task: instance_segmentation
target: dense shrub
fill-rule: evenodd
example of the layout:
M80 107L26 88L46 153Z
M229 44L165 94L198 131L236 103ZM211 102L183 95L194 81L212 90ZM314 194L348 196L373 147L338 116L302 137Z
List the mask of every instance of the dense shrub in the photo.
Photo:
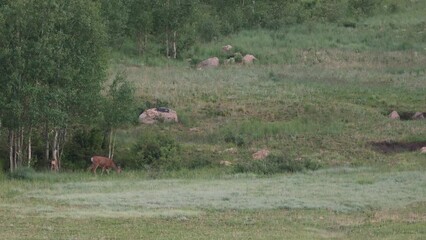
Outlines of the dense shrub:
M64 155L62 157L62 162L61 164L62 168L74 170L87 168L90 163L90 157L94 155L103 155L104 152L107 152L107 139L105 139L105 133L97 128L92 129L80 129L76 131L72 137L71 141L69 141L65 147L64 151Z
M164 133L160 132L156 132L153 130L148 130L143 133L132 147L130 154L129 159L126 160L126 166L135 169L146 169L169 170L175 170L180 168L180 159L181 147L177 141L172 137Z
M198 169L211 166L213 165L213 163L217 161L217 154L214 153L210 151L203 150L191 148L186 148L184 152L182 160L180 164L182 168L189 169Z
M349 0L348 3L348 7L349 11L354 15L363 16L373 15L372 14L382 2L384 0Z
M231 132L227 132L224 137L224 141L227 143L232 143L236 145L237 146L243 146L245 143L244 137L240 134L235 133Z
M27 180L33 180L35 177L36 172L35 171L33 168L27 167L19 167L13 172L9 173L9 175L8 175L10 179Z
M241 162L235 165L234 171L238 173L244 173L249 172L259 174L272 174L290 172L299 172L307 170L316 170L320 168L320 164L309 159L293 159L285 156L275 155L269 155L266 159L262 160L250 161Z

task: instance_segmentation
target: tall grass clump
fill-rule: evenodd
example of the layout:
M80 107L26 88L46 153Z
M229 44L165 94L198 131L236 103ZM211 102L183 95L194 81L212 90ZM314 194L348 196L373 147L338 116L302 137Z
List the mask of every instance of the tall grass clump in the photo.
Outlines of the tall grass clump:
M126 166L133 169L160 170L176 170L180 168L181 146L174 138L166 133L152 129L146 129L136 140L134 144L131 147L130 151L127 155L127 158L123 153L124 157L122 159Z
M36 178L36 174L37 174L33 168L29 167L19 167L8 175L9 179L26 180L33 180Z
M258 160L246 161L237 163L233 170L237 173L252 173L268 175L280 173L292 172L290 173L299 172L312 170L318 170L322 165L318 162L314 161L310 159L294 158L287 156L283 154L277 155L271 155L266 158L262 160Z

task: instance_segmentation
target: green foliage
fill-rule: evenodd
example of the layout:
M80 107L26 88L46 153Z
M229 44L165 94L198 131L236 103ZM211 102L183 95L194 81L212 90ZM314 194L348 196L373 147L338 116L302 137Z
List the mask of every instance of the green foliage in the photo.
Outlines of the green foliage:
M219 30L220 24L219 22L215 17L211 16L207 16L206 18L201 21L198 27L198 31L199 37L202 41L207 42L213 41L217 39L220 35L220 28Z
M180 164L182 169L187 169L191 170L202 169L202 168L207 169L212 166L217 162L219 156L215 153L206 149L199 149L194 146L187 146L182 148Z
M128 27L127 25L129 20L129 13L130 7L127 0L116 0L112 1L108 0L101 0L100 3L101 7L100 11L103 19L104 19L108 34L108 39L110 46L120 48L124 41L126 35L125 34Z
M238 162L238 164L234 168L235 173L248 173L265 174L265 175L281 173L290 172L294 173L308 170L317 170L322 166L317 162L313 161L309 159L303 159L299 158L295 159L284 155L269 155L268 157L262 160L255 160Z
M245 30L251 30L261 28L276 30L295 24L300 24L312 22L333 23L346 22L350 19L360 19L373 15L385 5L392 14L396 5L393 1L387 5L381 0L368 1L364 0L320 0L286 1L269 0L261 1L193 1L189 0L160 2L147 0L117 1L112 2L102 0L101 5L101 13L106 23L111 45L115 46L125 38L133 40L133 53L143 57L146 64L153 65L159 64L152 61L154 57L159 57L159 53L166 57L176 57L181 59L189 55L187 52L200 42L216 41L222 37ZM176 54L173 50L176 45ZM123 51L129 51L127 47Z
M35 178L36 173L34 169L29 167L18 167L16 170L8 174L9 179L26 180L34 180Z
M224 141L227 143L231 143L235 144L235 145L240 147L244 145L245 143L244 137L240 134L229 131L225 133L224 137Z
M95 128L91 129L79 129L74 132L71 140L65 145L64 150L64 154L62 160L62 168L71 170L86 169L90 164L90 157L96 155L105 155L107 147L107 137L105 133L99 129Z
M73 1L43 0L19 0L15 1L5 1L0 8L0 75L1 106L0 120L3 126L12 131L22 131L22 140L27 139L30 132L37 134L54 129L64 128L71 125L75 126L81 124L88 125L94 123L99 115L102 85L106 77L106 32L99 13L98 4L92 1L77 0ZM26 148L20 145L15 148Z
M135 104L134 99L134 87L131 82L127 81L126 77L124 73L118 73L115 77L112 83L109 88L108 96L104 104L104 121L108 128L116 128L130 123L134 121Z
M381 4L384 0L348 0L348 8L351 13L358 16L368 16L373 14Z
M131 154L128 159L125 159L126 167L134 169L173 170L179 169L181 167L180 163L181 155L181 146L174 138L166 133L163 133L158 131L146 129L138 138L130 150Z

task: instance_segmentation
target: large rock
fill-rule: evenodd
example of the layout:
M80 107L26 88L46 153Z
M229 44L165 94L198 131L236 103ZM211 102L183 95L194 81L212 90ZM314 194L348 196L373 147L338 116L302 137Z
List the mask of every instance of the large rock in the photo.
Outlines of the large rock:
M416 112L412 117L413 120L421 120L425 119L424 113L422 112Z
M248 54L247 54L242 58L242 62L245 64L252 64L256 58L255 56Z
M389 114L389 118L392 119L400 119L400 115L397 113L399 112L393 111Z
M139 117L139 122L145 124L153 124L159 121L162 122L178 122L178 117L176 111L172 110L172 109L160 107L161 108L154 108L145 110Z
M219 66L219 59L216 57L211 57L213 58L209 58L199 63L197 66L198 69L209 68L215 68Z
M421 148L421 153L426 153L426 146L424 147Z

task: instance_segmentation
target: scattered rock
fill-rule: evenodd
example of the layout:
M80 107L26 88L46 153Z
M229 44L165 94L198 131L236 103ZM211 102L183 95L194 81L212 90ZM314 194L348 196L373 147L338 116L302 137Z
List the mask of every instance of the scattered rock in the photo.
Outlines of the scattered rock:
M219 66L219 59L216 57L211 57L213 58L209 58L205 60L204 60L197 65L198 70L199 69L208 68L215 68Z
M253 63L254 60L256 60L256 57L252 55L248 54L247 54L243 57L242 62L245 64L249 64Z
M226 53L230 52L233 47L231 45L227 45L222 47L223 52L227 52Z
M200 129L196 127L192 128L190 128L189 131L192 132L200 132Z
M234 154L235 154L239 151L235 148L227 148L229 149L225 149L223 152Z
M162 122L178 122L177 112L173 110L168 108L162 108L164 107L160 108L154 108L145 110L139 117L139 122L145 124L153 124L159 121Z
M266 149L262 149L254 153L252 156L254 160L261 160L266 158L270 153L270 151L269 150L265 148Z
M400 119L400 115L397 113L399 112L393 111L389 114L389 118L392 119Z
M229 161L223 160L221 162L220 160L220 165L226 166L230 166L233 164Z
M413 120L421 120L425 119L424 113L422 112L416 112L412 117Z
M235 59L236 58L233 57L229 58L224 61L225 65L230 65L235 63Z

